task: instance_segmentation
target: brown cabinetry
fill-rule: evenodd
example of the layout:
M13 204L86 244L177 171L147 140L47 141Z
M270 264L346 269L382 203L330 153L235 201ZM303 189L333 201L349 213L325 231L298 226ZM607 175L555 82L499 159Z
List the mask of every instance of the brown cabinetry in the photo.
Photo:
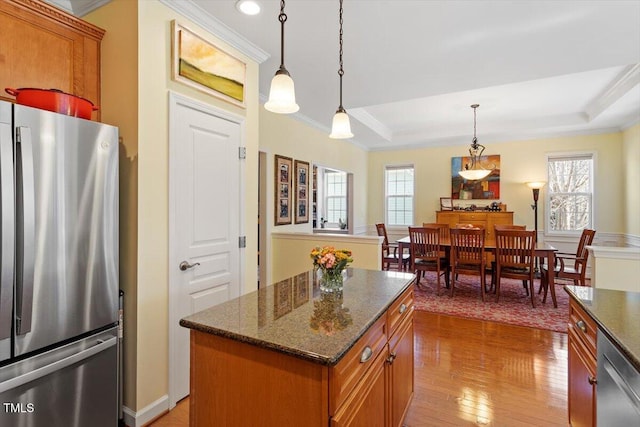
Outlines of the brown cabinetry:
M227 425L272 425L334 427L361 426L400 427L413 396L414 382L413 331L413 310L414 302L413 285L410 285L367 330L334 366L328 366L278 351L197 330L191 330L190 424L200 426ZM247 404L251 406L251 410L246 409Z
M568 341L569 345L568 356L568 396L569 424L574 427L591 426L595 425L596 417L596 355L597 327L593 319L584 312L572 298L570 304L570 318L568 326Z
M513 225L513 212L502 212L468 211L436 211L436 222L449 224L452 228L459 224L471 224L485 228L486 239L491 241L495 239L494 228L495 225Z
M100 43L105 31L97 27L38 0L1 0L0 5L0 81L0 98L13 101L3 90L8 87L15 88L29 87L47 89L55 88L88 99L96 105L100 106ZM97 110L91 118L98 120L100 116Z

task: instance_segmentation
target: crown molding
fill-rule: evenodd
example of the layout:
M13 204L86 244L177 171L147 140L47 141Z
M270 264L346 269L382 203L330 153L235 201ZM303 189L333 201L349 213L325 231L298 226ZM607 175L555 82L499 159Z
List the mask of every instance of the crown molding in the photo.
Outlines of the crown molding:
M603 112L610 107L638 84L640 84L640 64L634 64L626 67L606 88L601 94L589 103L585 109L585 114L587 115L588 121L592 121Z
M221 39L251 59L259 64L267 60L270 56L268 53L234 31L226 25L198 6L190 0L179 1L171 0L158 0L158 1L176 12L189 19L215 36Z
M95 10L110 2L112 0L44 0L44 1L57 7L77 17L82 17Z

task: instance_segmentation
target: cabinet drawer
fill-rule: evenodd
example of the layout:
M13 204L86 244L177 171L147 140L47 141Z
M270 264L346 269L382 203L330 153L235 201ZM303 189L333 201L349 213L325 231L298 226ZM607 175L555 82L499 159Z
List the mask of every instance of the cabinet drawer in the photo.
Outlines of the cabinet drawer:
M338 364L329 370L330 408L330 415L334 416L338 409L363 377L374 361L386 346L387 338L385 331L387 317L383 314L355 344L346 354Z
M387 311L388 336L390 337L394 334L396 329L402 322L406 318L411 314L414 306L414 285L412 284L390 307Z
M574 331L575 335L582 343L595 359L596 355L597 329L595 321L572 299L569 307L570 311L570 315L568 327L570 331Z
M487 217L487 213L479 213L474 212L470 213L461 213L459 214L459 218L460 222L474 221L486 221Z

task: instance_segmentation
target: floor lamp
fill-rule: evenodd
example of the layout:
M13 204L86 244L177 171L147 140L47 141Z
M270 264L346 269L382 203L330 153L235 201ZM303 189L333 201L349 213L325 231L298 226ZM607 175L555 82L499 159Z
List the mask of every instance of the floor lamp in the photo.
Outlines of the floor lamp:
M534 182L526 182L527 186L532 189L534 202L531 206L534 211L534 222L535 238L537 243L538 235L538 202L540 189L543 188L546 183L542 181L538 181ZM539 269L538 259L536 257L535 262L535 272L537 276L540 270Z

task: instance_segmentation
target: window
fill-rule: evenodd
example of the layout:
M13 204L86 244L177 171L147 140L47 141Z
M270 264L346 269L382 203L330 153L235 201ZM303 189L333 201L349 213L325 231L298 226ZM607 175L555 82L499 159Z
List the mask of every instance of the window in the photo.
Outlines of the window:
M385 168L385 183L386 223L389 225L404 225L408 226L413 224L413 214L414 208L413 204L414 198L414 171L413 166L389 166Z
M585 228L592 228L593 218L593 153L583 154L548 155L548 201L547 230L552 233L557 232L565 232L580 231Z
M325 192L325 213L326 215L324 219L328 222L330 226L337 226L340 221L346 222L347 218L347 174L343 172L326 169L324 174Z

